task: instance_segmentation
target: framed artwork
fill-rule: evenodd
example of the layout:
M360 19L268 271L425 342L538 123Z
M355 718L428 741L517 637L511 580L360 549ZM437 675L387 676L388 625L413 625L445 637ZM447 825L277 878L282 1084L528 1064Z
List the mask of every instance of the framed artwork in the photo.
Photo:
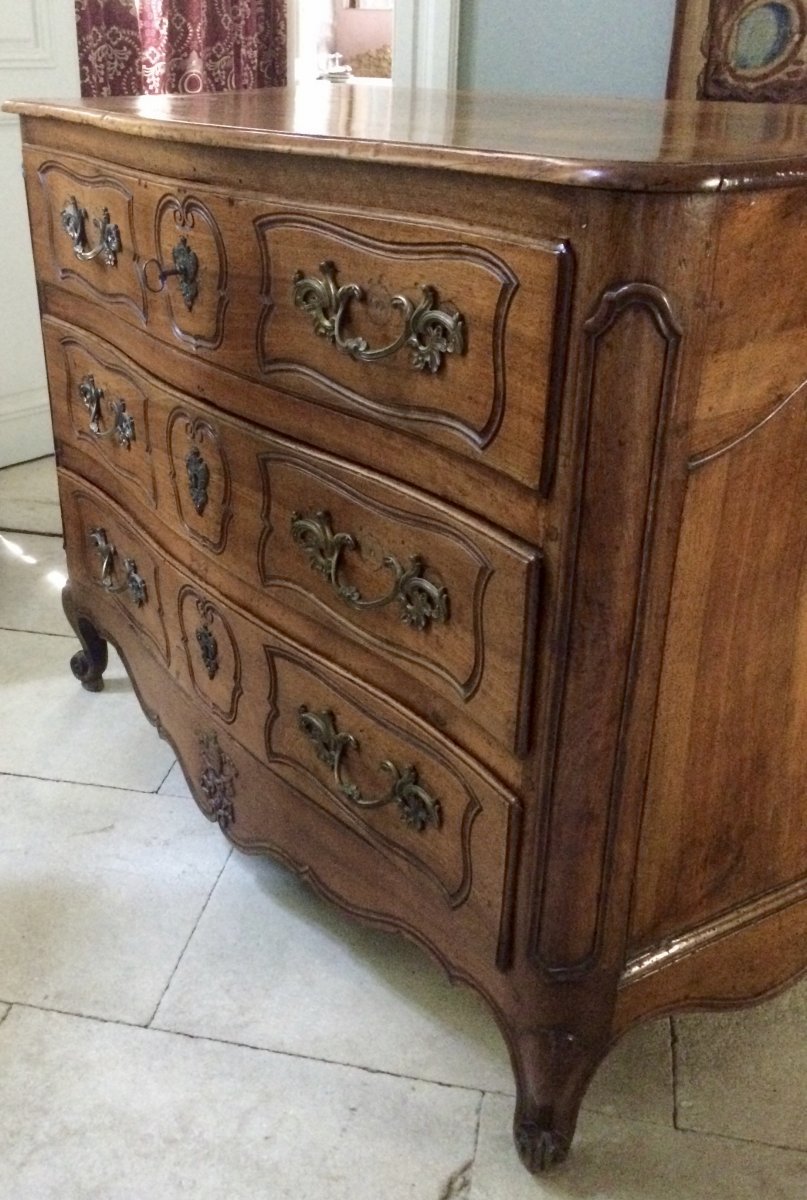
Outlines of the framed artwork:
M807 102L807 0L678 0L667 90L667 97L718 100Z

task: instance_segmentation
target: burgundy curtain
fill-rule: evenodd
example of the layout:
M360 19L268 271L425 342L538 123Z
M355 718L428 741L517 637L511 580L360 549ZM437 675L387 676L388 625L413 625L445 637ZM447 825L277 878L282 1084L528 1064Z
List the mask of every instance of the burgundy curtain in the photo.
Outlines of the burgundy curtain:
M82 96L100 96L148 93L187 93L244 89L286 84L287 29L285 0L75 0Z

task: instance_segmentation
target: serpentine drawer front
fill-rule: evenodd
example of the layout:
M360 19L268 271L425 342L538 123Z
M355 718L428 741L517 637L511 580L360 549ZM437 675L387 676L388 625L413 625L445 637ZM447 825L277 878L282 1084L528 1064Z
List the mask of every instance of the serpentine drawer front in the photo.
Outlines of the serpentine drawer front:
M201 708L214 729L226 728L253 755L333 820L346 823L376 848L377 860L403 872L420 890L428 889L463 923L467 905L478 937L484 923L484 948L491 961L505 962L510 952L512 914L505 884L520 828L520 805L496 781L411 715L331 668L320 658L250 620L169 561L163 560L150 539L135 536L117 507L96 490L64 472L62 489L71 581L100 596L104 605L102 624L127 653L134 635ZM246 843L237 796L224 813L213 809L211 815Z
M157 518L210 561L210 573L225 593L259 614L269 600L282 627L303 613L337 635L366 647L381 671L389 659L420 682L414 688L401 679L398 687L410 706L433 719L436 711L430 697L436 693L520 756L527 751L536 662L533 636L539 596L540 551L396 483L232 419L157 382L95 338L47 323L46 342L51 385L60 398L55 421L66 463L78 469L90 458L100 486L124 493L134 514L146 499L146 511L137 518L155 528ZM120 438L121 414L126 414L128 437ZM346 645L341 656L350 664L352 651Z
M28 170L40 187L31 196L43 237L35 245L39 279L69 290L79 301L105 301L116 315L193 354L277 388L292 389L320 408L335 409L383 424L391 424L487 463L538 489L551 469L553 418L565 352L572 266L566 242L551 235L505 240L446 230L416 221L316 208L304 214L279 203L125 171L116 165L28 153Z
M175 748L200 809L240 848L274 854L352 914L414 938L489 1004L511 1051L517 1092L513 1134L525 1166L536 1172L566 1157L587 1082L619 1035L644 1016L758 1000L796 977L807 961L807 585L807 325L804 112L784 106L665 106L427 94L324 84L313 91L110 99L58 105L21 102L26 183L42 316L70 578L63 604L81 644L70 665L85 689L101 690L109 639L119 648L144 709Z

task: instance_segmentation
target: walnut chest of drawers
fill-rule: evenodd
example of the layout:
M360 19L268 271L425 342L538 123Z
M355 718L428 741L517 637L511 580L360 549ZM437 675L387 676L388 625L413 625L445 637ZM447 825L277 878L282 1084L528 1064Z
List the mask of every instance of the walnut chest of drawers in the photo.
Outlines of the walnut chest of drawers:
M241 849L274 854L353 915L414 938L489 1003L510 1048L518 1088L514 1139L533 1171L565 1156L586 1083L613 1042L637 1019L674 1010L747 1003L786 985L807 963L805 480L807 341L807 113L763 106L560 103L323 87L295 92L11 106L23 115L25 174L45 340L69 570L64 605L82 645L71 666L86 688L100 690L108 640L118 647L146 713L175 748L201 810Z

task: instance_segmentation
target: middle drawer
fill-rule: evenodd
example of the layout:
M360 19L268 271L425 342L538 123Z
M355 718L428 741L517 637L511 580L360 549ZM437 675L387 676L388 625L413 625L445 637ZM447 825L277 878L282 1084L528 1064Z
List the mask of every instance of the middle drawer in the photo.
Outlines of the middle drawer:
M323 629L330 658L351 669L361 651L361 673L437 725L449 729L452 709L489 733L509 751L524 756L528 747L534 681L540 550L442 503L375 473L259 429L164 386L98 339L48 320L45 330L55 429L61 462L111 492L175 557L252 612L311 645L322 645Z

